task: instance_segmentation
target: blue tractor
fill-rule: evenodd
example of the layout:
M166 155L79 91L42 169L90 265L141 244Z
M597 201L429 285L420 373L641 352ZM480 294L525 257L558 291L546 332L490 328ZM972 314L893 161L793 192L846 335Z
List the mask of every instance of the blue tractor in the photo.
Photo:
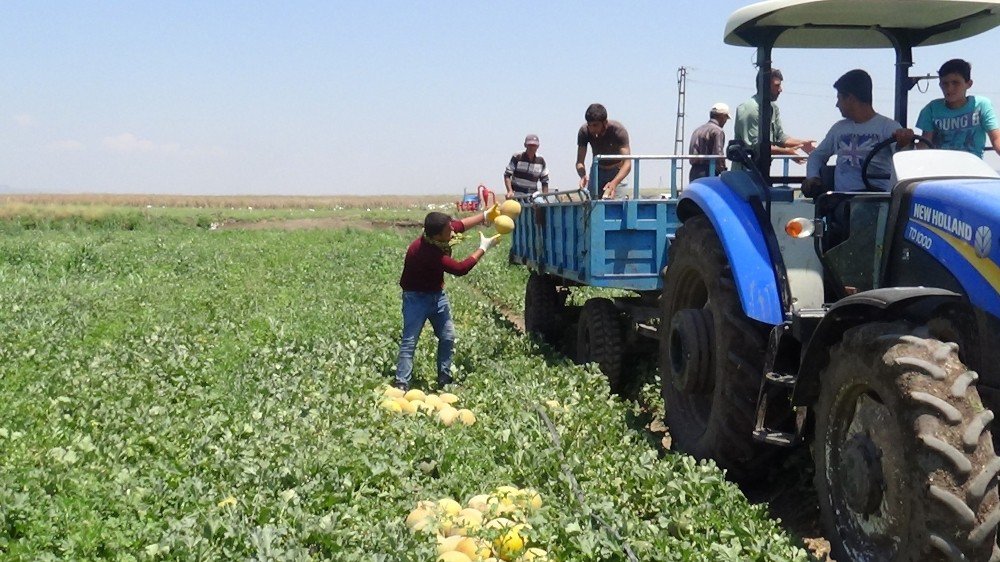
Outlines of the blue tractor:
M576 325L576 355L599 363L614 385L628 374L621 356L643 335L656 339L667 422L675 447L700 458L712 458L737 481L766 477L790 448L811 445L822 526L837 561L1000 560L996 542L1000 511L996 482L1000 464L990 430L1000 393L1000 176L980 159L965 153L932 149L895 152L890 191L828 192L808 200L793 188L805 178L770 176L770 103L760 103L760 145L751 150L733 146L729 156L747 168L694 182L675 198L618 202L542 199L521 215L511 258L532 268L525 299L525 327L551 339L566 325ZM1000 26L1000 0L768 0L738 10L727 20L726 43L756 48L760 99L768 99L773 48L893 48L896 54L895 119L905 125L913 48L963 39ZM590 299L578 311L567 305L566 292L578 284L628 289L632 296Z

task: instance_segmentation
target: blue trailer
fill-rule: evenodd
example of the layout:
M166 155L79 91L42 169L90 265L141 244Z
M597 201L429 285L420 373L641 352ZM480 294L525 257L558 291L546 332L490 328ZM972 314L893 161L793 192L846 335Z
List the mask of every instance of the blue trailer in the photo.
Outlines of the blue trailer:
M513 260L538 273L556 276L569 282L596 287L615 288L637 291L659 291L662 285L661 271L666 262L670 236L680 224L676 214L677 199L649 199L601 200L591 199L585 190L568 193L558 192L539 196L527 204L527 211L519 216L512 242Z
M594 182L585 189L535 194L518 198L523 207L512 236L511 262L526 266L531 271L525 293L525 329L550 342L567 344L577 362L597 362L615 390L623 383L621 359L625 352L648 345L655 346L656 328L652 324L659 315L657 301L662 289L662 272L667 263L671 240L680 223L677 216L678 188L673 183L670 193L651 198L639 197L639 169L641 161L668 160L674 173L687 155L637 155L594 158L594 168L603 160L629 158L633 164L633 184L631 197L611 200L597 198L598 188ZM578 286L618 289L616 297L594 297L579 307L566 306L569 289ZM597 178L594 169L589 177Z
M604 160L631 159L633 184L629 196L621 199L600 199L595 181L585 189L515 196L523 208L512 234L511 262L526 266L530 271L525 293L525 329L568 351L577 362L597 362L614 390L620 390L628 378L622 370L622 359L625 354L636 351L654 352L658 340L659 302L663 287L663 276L675 232L682 225L677 212L683 189L676 182L684 163L697 155L664 155L598 156L593 160L590 178L597 178L597 166ZM668 164L671 180L669 191L643 198L640 191L640 169L643 162ZM610 296L592 297L581 306L567 306L567 298L571 288L583 286L618 290L608 292ZM787 175L788 159L783 164ZM791 190L784 199L791 200Z

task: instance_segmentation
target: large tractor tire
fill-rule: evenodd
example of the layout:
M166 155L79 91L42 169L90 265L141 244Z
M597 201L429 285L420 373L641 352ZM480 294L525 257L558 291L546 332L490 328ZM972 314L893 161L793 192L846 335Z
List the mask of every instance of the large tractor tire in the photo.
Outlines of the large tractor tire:
M782 449L757 443L753 438L757 397L760 390L768 327L752 321L744 315L725 252L707 216L694 216L681 226L670 249L661 302L662 314L659 361L662 394L665 402L667 424L675 447L698 458L713 459L735 480L744 481L760 477L770 468Z
M565 304L565 295L560 293L556 285L550 277L535 273L530 273L525 290L524 313L525 330L529 333L537 334L546 342L553 345L557 343L560 335L561 317Z
M814 455L821 520L836 560L867 561L988 561L1000 559L996 546L996 528L1000 520L996 477L1000 467L987 426L994 414L984 408L974 384L978 376L960 362L957 345L914 335L923 332L903 323L878 323L852 328L832 351L829 364L822 374L820 399L815 410L816 426Z
M590 298L583 306L578 323L575 358L577 363L583 364L593 362L598 364L602 373L607 377L611 390L620 393L623 381L622 364L624 349L624 340L622 315L611 300L604 298Z

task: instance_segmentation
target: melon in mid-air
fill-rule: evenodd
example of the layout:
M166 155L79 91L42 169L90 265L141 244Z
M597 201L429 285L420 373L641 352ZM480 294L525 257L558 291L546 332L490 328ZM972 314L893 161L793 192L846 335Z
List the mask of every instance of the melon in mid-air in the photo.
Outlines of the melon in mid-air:
M494 220L494 227L497 233L502 234L507 234L513 231L515 227L513 219L505 215L501 215Z
M521 206L516 200L510 199L503 202L500 206L500 210L501 214L509 217L513 219L519 216L521 210Z

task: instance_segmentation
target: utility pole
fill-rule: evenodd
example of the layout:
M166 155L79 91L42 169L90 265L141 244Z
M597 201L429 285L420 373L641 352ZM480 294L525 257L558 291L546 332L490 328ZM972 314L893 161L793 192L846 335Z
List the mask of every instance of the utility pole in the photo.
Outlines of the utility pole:
M677 77L678 89L677 112L675 136L674 154L684 154L685 124L684 125L686 98L686 83L687 69L683 66L678 69ZM683 185L684 171L686 161L680 160L675 171L675 175L674 180L678 186ZM678 172L680 177L675 177Z

